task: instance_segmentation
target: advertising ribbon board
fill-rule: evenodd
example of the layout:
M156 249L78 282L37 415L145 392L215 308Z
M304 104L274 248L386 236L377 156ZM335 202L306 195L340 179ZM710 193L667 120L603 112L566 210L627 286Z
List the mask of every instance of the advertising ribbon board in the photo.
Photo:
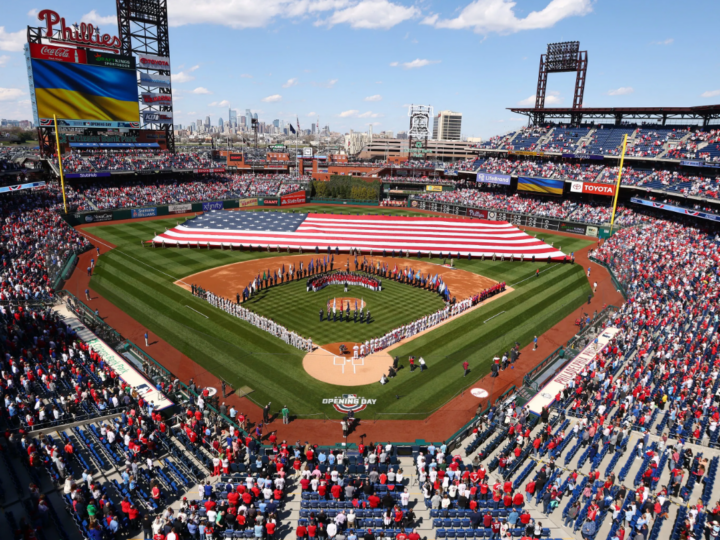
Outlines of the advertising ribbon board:
M67 179L84 178L91 178L110 177L112 173L108 172L97 172L93 173L76 173L66 174L63 176Z
M426 185L426 191L431 192L441 192L442 190L442 186L436 185Z
M138 395L142 396L145 401L152 402L155 406L155 410L163 410L175 404L167 398L154 387L153 383L149 381L127 361L110 347L103 341L99 339L87 341L87 345L103 358L104 361L117 373L119 377L136 391Z
M484 173L477 173L477 182L482 183L494 184L499 185L504 185L508 186L511 185L511 176L509 175L492 174Z
M596 347L595 343L591 343L576 357L572 360L552 379L543 387L541 391L528 402L528 406L531 412L540 415L544 407L551 405L554 401L557 394L565 388L565 386L587 367L591 363L593 359L615 336L620 330L614 327L609 327L597 338L598 342Z
M171 66L169 57L152 55L153 54L145 54L137 53L138 63L138 68L155 69L166 71L171 71Z

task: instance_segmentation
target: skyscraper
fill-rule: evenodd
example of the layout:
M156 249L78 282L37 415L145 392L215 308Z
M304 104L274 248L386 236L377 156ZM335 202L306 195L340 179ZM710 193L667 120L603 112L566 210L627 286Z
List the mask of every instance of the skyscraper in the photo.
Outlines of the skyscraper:
M440 111L435 118L433 129L433 139L438 140L461 140L461 133L462 113L447 110L445 111Z
M279 119L275 119L274 121L273 119L273 126L277 128L281 127L280 126L280 121Z
M197 127L198 132L202 131L203 127L203 123L201 119L199 119L196 121Z
M232 128L237 128L237 111L233 109L229 109L229 126Z
M224 126L224 122L222 117L220 117L218 122L218 126L222 132Z
M252 113L250 109L246 109L246 113L245 118L246 118L246 122L245 126L248 128L250 128L251 127Z
M210 116L206 116L205 123L206 128L210 129L209 128L211 127L211 123Z

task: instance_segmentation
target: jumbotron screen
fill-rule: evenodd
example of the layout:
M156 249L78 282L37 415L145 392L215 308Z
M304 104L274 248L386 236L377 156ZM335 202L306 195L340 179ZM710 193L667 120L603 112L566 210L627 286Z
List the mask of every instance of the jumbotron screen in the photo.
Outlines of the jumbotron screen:
M65 125L81 127L121 127L134 128L139 127L138 87L135 60L131 57L78 49L37 44L28 44L29 64L31 71L31 85L34 92L39 125L51 125L54 115Z

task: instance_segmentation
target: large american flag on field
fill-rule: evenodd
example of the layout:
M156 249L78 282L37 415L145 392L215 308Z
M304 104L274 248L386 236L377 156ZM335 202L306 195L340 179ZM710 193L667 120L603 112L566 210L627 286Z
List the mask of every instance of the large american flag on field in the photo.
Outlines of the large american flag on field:
M304 214L277 212L209 211L157 236L152 240L158 244L185 246L245 246L274 247L313 250L317 247L324 252L328 248L346 251L351 249L372 250L376 253L398 251L445 253L480 256L506 256L545 259L549 256L554 259L565 257L562 252L531 236L509 223L466 218L435 218L425 217L340 215L308 213Z

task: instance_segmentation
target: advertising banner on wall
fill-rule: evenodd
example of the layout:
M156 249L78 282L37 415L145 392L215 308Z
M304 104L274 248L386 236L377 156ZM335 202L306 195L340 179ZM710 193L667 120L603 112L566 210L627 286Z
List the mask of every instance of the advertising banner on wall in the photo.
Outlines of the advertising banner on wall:
M223 202L221 201L214 201L212 202L204 202L202 205L202 210L204 211L221 210L223 209Z
M258 199L256 198L249 198L245 199L239 199L238 202L238 207L241 208L255 206L259 205L258 204Z
M170 71L171 66L169 57L138 53L137 55L139 68L155 69L167 71Z
M131 218L137 218L152 217L157 215L157 208L147 208L131 209Z
M306 201L306 191L299 191L294 193L281 196L281 206L300 204L304 204Z
M171 88L171 80L170 76L156 74L154 73L138 72L140 80L140 85L148 87L167 88Z
M485 210L469 208L467 210L467 216L482 219L487 219L488 215L487 211Z
M571 184L571 192L577 193L612 196L615 194L615 185L607 184L584 182L574 181Z
M442 190L442 186L438 185L426 185L426 191L431 192L441 192Z
M484 183L509 186L511 183L511 176L509 175L492 174L484 173L477 173L477 182Z
M144 104L172 105L172 95L170 94L153 93L149 92L141 92L141 98Z
M177 214L191 212L192 208L192 204L187 203L185 204L176 204L168 206L168 214Z
M166 124L173 124L173 113L169 111L143 111L143 122L147 124L152 123L165 125Z
M192 171L196 174L220 173L225 173L225 168L205 168L203 169L195 169Z
M113 212L105 212L103 213L86 214L83 219L87 223L113 221Z

